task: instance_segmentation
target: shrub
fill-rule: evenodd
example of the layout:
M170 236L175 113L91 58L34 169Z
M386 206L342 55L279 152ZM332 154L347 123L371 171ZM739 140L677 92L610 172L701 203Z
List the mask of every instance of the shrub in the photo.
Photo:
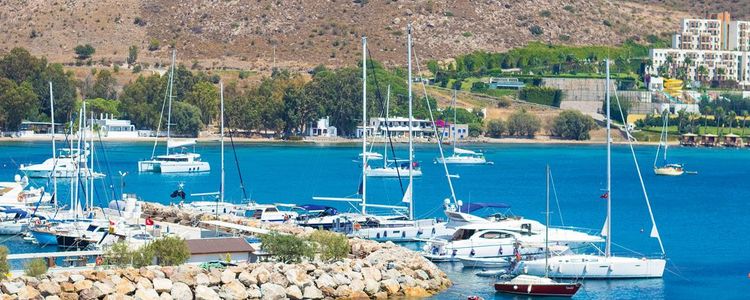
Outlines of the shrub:
M556 117L553 120L550 127L550 132L552 136L554 136L565 139L582 140L586 140L590 139L589 131L597 127L593 118L576 110L565 110Z
M144 20L140 17L135 17L134 20L134 24L140 26L145 26L147 24L145 20Z
M149 40L148 50L151 51L155 51L159 49L160 47L160 42L158 39L154 38L153 38Z
M293 235L283 235L276 232L272 232L268 234L261 236L262 249L270 253L281 262L288 263L293 263L300 262L303 257L311 257L313 252L310 245L305 240Z
M487 91L488 87L488 86L486 83L479 81L477 82L472 83L471 90L473 92L482 92Z
M120 267L125 267L131 264L131 260L134 254L128 249L127 243L123 242L117 242L110 247L104 254L104 264L109 265Z
M569 12L574 12L574 7L570 5L567 5L563 7L563 9Z
M474 122L475 123L470 123L468 124L469 134L470 137L477 137L481 135L483 131L483 128L482 123Z
M539 15L542 17L546 18L551 16L551 12L548 10L545 10L541 11Z
M538 25L534 25L529 28L529 29L532 34L533 35L538 36L543 34L544 33L543 29L539 26Z
M612 25L612 23L608 20L603 20L603 25L608 26L606 27L611 27Z
M561 90L559 89L548 87L539 87L531 86L529 87L524 87L519 93L519 98L529 102L551 106L559 107L562 99L563 94Z
M0 246L0 279L4 279L8 278L9 270L10 272L10 267L8 262L7 257L9 253L9 249L5 246Z
M506 133L507 129L506 123L502 120L498 119L496 120L490 120L487 125L487 128L486 135L493 138L498 138L502 137L502 135Z
M48 267L47 262L42 258L35 258L25 264L24 269L24 275L31 277L38 277L47 273Z
M498 99L497 107L500 108L506 108L511 106L512 102L512 101L511 97L507 96L503 96Z
M146 248L151 251L156 259L156 264L164 266L171 266L180 265L186 262L190 257L190 251L184 239L174 236L170 236L159 239L157 239L150 243Z
M315 250L315 252L319 254L319 258L324 261L328 261L346 258L350 252L350 246L348 240L344 235L328 231L321 230L317 230L310 235L309 239Z
M120 68L118 64L114 64L113 67L113 72L115 73L119 73L119 70Z
M132 73L138 73L142 71L142 67L139 63L139 65L135 65L132 70Z
M507 123L507 130L509 135L514 136L521 136L532 137L540 130L541 126L541 120L536 116L523 110L518 110L509 116Z
M611 97L610 106L610 112L612 120L617 121L624 124L628 118L629 110L631 105L630 102L624 99L619 99L620 106L617 101L614 97ZM603 101L602 106L602 111L606 116L606 101ZM622 110L622 116L620 111Z
M86 45L79 45L74 48L74 50L77 56L77 59L82 60L84 60L90 58L95 52L95 48L89 44L84 44Z
M250 73L249 71L241 70L243 71L239 71L239 79L245 79L249 77Z
M129 65L130 65L134 64L137 60L138 54L138 47L135 45L133 45L129 47L127 60L126 60Z

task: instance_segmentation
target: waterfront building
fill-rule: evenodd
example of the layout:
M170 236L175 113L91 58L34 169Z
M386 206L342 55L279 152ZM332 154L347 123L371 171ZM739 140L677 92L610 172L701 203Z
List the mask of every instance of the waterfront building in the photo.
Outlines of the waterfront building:
M682 19L680 32L672 36L672 48L654 49L650 50L651 67L646 71L652 75L658 75L666 70L674 76L674 69L682 67L686 68L686 77L689 81L732 80L738 82L740 86L750 85L750 21L733 21L728 11L712 15L705 19Z
M190 252L190 257L187 263L201 263L213 261L226 261L235 263L240 262L257 262L257 257L255 254L255 250L244 238L214 238L192 239L185 240Z
M409 119L405 117L389 117L386 123L386 118L378 117L371 117L367 128L368 136L376 136L385 137L389 131L391 137L402 138L406 138L409 130ZM431 121L424 119L418 119L414 118L412 123L413 135L415 137L430 137L434 135L434 129ZM358 138L362 136L362 126L358 126L356 132L356 137Z
M102 137L127 138L137 138L139 135L134 125L132 125L130 120L126 120L116 119L109 115L105 114L101 114L99 119L93 120L94 126L98 127Z
M314 137L337 137L337 128L330 125L330 117L326 117L318 120L315 124L308 127L307 132L307 136Z

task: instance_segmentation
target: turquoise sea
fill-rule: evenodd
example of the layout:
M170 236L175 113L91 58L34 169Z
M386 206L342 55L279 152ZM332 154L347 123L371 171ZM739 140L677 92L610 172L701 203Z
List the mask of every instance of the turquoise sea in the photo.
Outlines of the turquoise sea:
M663 279L643 280L587 281L575 299L747 299L750 291L750 203L747 183L750 173L750 149L670 148L670 159L700 174L677 177L656 177L651 170L655 148L641 146L636 151L670 263ZM451 173L461 176L454 183L458 198L466 202L503 202L512 205L512 213L542 221L545 204L545 165L550 164L561 210L559 214L553 201L553 224L601 229L605 216L606 202L599 198L605 185L605 151L603 145L477 145L470 148L483 150L494 166L451 166ZM359 164L354 162L360 149L357 145L237 144L237 156L249 196L260 202L277 203L313 203L312 196L348 196L356 193L359 181ZM107 202L113 185L119 194L120 179L118 171L128 172L124 179L126 193L135 193L146 201L170 203L169 195L182 182L188 194L219 191L219 143L201 143L196 150L212 165L211 173L191 175L138 174L136 161L149 157L153 144L105 142L106 151L97 150L99 161L97 169L110 175L97 185L97 197ZM612 235L615 243L643 254L659 254L657 240L648 237L650 222L628 146L614 146L613 151L613 187L611 195L613 202ZM441 217L440 204L450 195L442 166L431 163L438 153L435 145L418 145L416 155L422 163L424 176L414 181L415 212L419 216ZM0 181L11 181L21 163L39 163L50 156L50 144L46 142L0 142ZM440 264L456 285L435 299L464 299L473 294L489 299L514 298L494 293L491 279L476 277L473 270L463 270L460 264ZM370 179L368 186L368 201L391 205L400 203L401 189L396 179ZM238 201L242 196L233 153L227 142L226 163L226 199ZM54 251L54 248L39 249L16 238L0 238L0 242L10 247L12 253L35 251ZM60 183L60 203L67 203L66 184ZM344 203L329 203L344 211L351 209ZM406 148L400 145L397 150L399 156L406 157ZM46 180L34 180L34 185L47 185ZM156 150L164 151L163 145Z

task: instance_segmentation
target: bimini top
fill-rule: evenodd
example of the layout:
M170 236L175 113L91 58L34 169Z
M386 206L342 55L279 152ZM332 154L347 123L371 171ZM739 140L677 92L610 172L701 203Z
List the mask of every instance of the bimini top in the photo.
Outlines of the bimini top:
M306 205L302 205L296 206L307 211L321 211L330 210L337 210L334 208L329 206L312 204L304 204Z
M478 153L476 152L471 150L459 148L455 148L454 152L457 154L465 154L474 155Z
M510 208L511 206L507 204L503 203L494 203L478 202L474 202L472 203L466 204L462 206L461 205L460 211L463 213L470 213L477 210L484 208Z
M195 139L177 140L173 139L169 139L167 142L167 147L171 149L172 148L176 148L190 146L197 144Z

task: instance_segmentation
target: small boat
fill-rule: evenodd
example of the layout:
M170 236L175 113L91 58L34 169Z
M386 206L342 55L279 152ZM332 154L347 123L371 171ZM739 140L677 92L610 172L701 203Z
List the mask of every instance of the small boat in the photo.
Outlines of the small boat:
M476 276L483 277L499 277L507 274L507 270L503 269L493 269L489 270L487 269L483 269L475 274Z
M665 112L663 115L662 130L660 138L660 142L657 148L656 156L654 162L654 171L656 175L669 176L679 176L684 173L684 169L682 164L672 163L667 163L668 140L668 123L669 113ZM659 151L662 146L664 150L663 153L663 160L665 164L661 166L656 166L659 158Z
M549 278L527 275L520 275L510 280L496 283L494 285L496 291L505 293L538 296L571 297L576 294L582 285L580 282L572 283L567 283L557 282Z
M506 267L510 265L510 259L507 257L494 256L496 257L459 257L458 260L462 263L464 268L502 268Z
M656 175L671 176L679 176L685 173L683 166L680 164L667 164L661 167L656 167L655 166L654 171Z
M454 90L452 98L452 103L454 118L454 124L444 123L443 128L447 127L450 128L450 135L452 138L453 154L447 157L442 156L435 159L435 163L455 164L472 165L481 165L486 164L490 165L494 163L490 162L487 162L483 153L457 147L457 137L459 133L456 127L457 120L456 109L456 91Z

